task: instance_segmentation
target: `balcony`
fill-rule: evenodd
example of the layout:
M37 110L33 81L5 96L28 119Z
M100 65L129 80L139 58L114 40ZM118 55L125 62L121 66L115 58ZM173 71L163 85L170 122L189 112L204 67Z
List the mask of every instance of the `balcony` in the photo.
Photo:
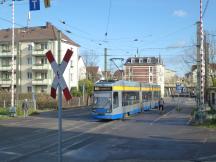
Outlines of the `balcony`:
M1 87L6 85L10 86L11 84L11 79L1 79L0 82ZM15 83L14 82L14 84L15 84Z
M11 65L9 64L7 65L0 65L0 71L11 71L12 69L11 70ZM16 70L16 65L14 65L14 70Z
M32 85L51 85L52 82L51 79L33 79L32 81Z
M50 70L51 69L51 65L49 64L33 64L32 66L32 70L40 70L38 71L43 70Z
M45 49L36 49L32 51L32 55L35 56L45 56L45 53L49 50Z
M0 51L0 57L12 57L12 51L10 50L4 50ZM14 53L16 57L17 50L14 50Z

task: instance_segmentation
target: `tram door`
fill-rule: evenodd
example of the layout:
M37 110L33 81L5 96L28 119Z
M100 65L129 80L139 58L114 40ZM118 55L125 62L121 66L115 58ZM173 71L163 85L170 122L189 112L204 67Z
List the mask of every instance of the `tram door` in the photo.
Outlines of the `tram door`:
M112 105L113 103L112 110L113 108L113 113L119 113L121 109L119 108L121 108L120 103L120 93L118 91L114 91L113 94L112 101L113 101Z

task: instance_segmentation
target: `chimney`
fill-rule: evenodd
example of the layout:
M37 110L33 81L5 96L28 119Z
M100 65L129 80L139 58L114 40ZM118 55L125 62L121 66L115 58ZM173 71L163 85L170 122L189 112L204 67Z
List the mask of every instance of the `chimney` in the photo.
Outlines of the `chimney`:
M49 28L53 26L50 22L46 22L46 27Z

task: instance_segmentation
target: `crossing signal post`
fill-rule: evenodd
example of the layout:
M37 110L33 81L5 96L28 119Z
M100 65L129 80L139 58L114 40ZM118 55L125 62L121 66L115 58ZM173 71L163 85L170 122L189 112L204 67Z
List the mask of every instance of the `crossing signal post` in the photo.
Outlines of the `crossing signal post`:
M44 0L44 4L45 8L46 8L50 7L51 3L50 0Z

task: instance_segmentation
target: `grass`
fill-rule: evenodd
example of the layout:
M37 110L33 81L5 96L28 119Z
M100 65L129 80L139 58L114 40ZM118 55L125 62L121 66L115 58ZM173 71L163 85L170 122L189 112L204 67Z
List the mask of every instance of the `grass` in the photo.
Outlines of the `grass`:
M6 116L4 115L9 115L10 113L8 108L0 108L0 113L1 117L2 115Z
M216 128L216 119L211 119L207 120L202 124L199 126L203 126L209 128Z

